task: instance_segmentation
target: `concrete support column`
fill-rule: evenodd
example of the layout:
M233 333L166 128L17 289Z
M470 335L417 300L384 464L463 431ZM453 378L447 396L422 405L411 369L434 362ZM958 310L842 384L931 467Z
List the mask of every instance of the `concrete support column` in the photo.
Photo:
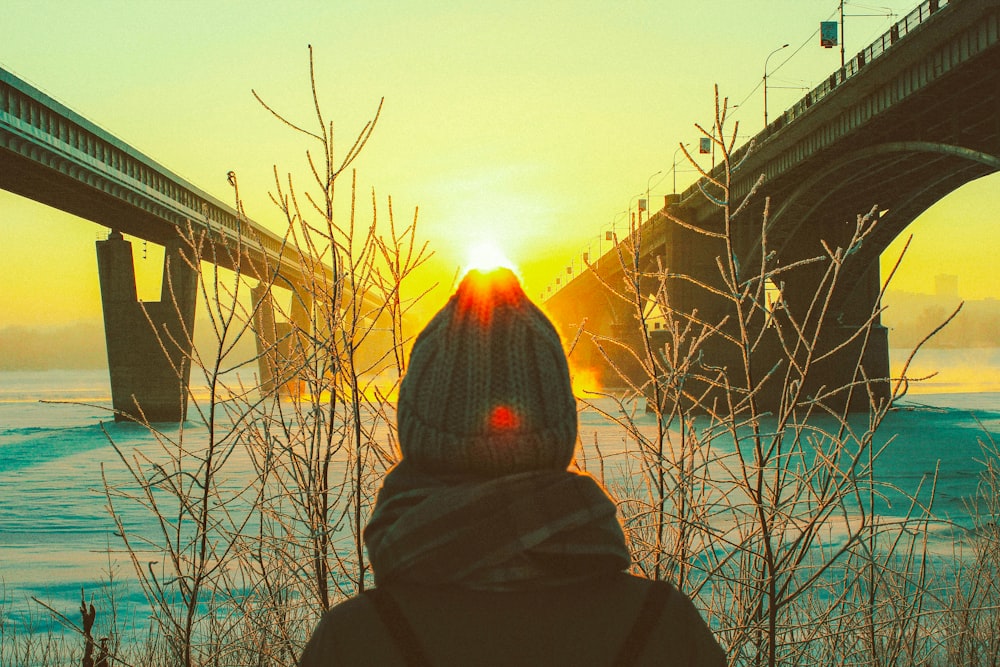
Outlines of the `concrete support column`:
M605 343L604 348L614 368L609 367L602 359L600 379L603 386L626 388L629 380L639 386L647 383L649 378L642 364L644 353L642 333L639 322L633 309L628 308L617 314L616 319L607 325L607 334L612 340L617 341L620 345ZM627 381L619 375L624 375Z
M312 308L313 296L303 285L295 285L293 289L290 317L292 324L301 332L309 333L311 329L310 321Z
M876 317L869 326L868 322L876 306L881 287L879 266L876 261L861 276L854 285L838 288L849 289L849 293L835 294L833 301L840 306L826 313L813 358L818 357L841 346L833 355L814 363L804 385L806 395L812 396L842 388L837 395L826 400L827 405L835 409L866 410L869 406L869 389L877 400L888 400L890 396L888 336L886 329ZM787 282L783 296L785 308L801 323L819 285L820 269L813 269L811 279L799 272L796 280ZM814 315L805 327L807 335L812 336L815 331L815 320L821 303L814 306ZM854 383L863 383L867 379L869 385L854 384L852 391L845 388Z
M583 373L593 378L602 388L620 388L624 384L607 362L598 345L594 343L592 336L605 337L614 335L613 327L622 320L615 308L620 309L619 299L610 293L589 270L577 277L572 288L562 288L573 292L562 291L544 303L543 310L556 326L565 346L575 343L569 358L571 373ZM608 352L608 346L602 343L603 348Z
M669 333L656 336L657 343L679 346L688 354L691 337L702 331L703 323L715 327L725 322L722 328L735 335L735 310L731 302L714 291L727 292L720 269L720 258L724 266L727 255L727 248L724 239L703 234L679 224L670 224L666 241L667 299L674 318L682 325L692 324L684 342L671 340ZM708 336L693 354L702 360L691 367L692 376L682 380L686 391L704 401L701 407L725 399L722 390L711 388L710 384L696 375L714 378L718 369L724 369L730 383L737 387L744 386L746 375L738 347L717 332ZM723 232L722 217L714 214L696 221L694 211L678 208L672 212L678 219L690 221L702 229L715 233ZM690 409L694 405L683 405Z
M719 267L719 258L726 258L727 252L724 240L702 234L680 224L670 224L666 242L666 269L673 277L667 281L669 300L673 309L683 317L695 315L699 320L716 324L729 314L730 302L707 289L703 285L722 291L726 291ZM694 224L715 233L721 233L721 220L717 216L698 221ZM688 220L694 217L691 211L679 209L674 213L680 220Z
M190 248L180 239L168 243L165 249L160 302L140 303L137 298L131 242L125 241L119 232L113 230L107 240L97 241L97 253L113 404L116 420L143 419L153 422L181 421L186 417L195 310L197 297L198 267L190 255Z
M260 284L250 290L256 309L254 325L260 388L263 393L271 393L284 382L282 378L286 375L284 359L288 356L291 325L276 320L274 303L269 284Z
M269 284L260 284L250 290L256 310L253 326L255 334L260 387L262 392L269 393L277 389L287 388L288 383L298 374L305 357L311 325L312 294L300 286L293 287L290 322L277 321L272 293Z

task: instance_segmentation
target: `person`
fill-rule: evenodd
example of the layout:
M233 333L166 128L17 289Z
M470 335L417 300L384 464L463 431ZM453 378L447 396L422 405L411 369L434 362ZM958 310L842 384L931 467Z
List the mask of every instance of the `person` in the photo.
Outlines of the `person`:
M426 665L725 665L725 655L691 601L673 586L629 574L630 556L613 500L591 476L570 470L577 441L577 413L566 358L557 332L542 312L527 298L512 271L501 269L490 272L470 271L445 306L417 337L399 390L397 415L400 460L386 475L364 536L376 587L334 607L323 616L301 656L300 667Z

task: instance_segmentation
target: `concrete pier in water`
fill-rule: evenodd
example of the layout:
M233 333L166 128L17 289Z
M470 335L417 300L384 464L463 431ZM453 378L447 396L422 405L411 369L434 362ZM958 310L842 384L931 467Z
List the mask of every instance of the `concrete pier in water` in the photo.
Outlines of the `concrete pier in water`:
M159 302L140 302L137 297L132 246L119 232L113 230L106 240L97 241L97 254L113 404L116 420L136 420L153 422L180 421L186 417L199 269L185 243L180 239L168 243L165 248L161 296Z

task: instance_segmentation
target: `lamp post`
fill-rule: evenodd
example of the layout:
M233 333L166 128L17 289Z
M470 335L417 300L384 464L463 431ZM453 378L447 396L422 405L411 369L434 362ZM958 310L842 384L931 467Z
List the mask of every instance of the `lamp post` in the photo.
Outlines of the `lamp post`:
M609 228L599 240L599 252L600 256L603 256L603 241L610 241L613 248L615 241L615 237L617 220L624 214L628 213L627 209L616 214L609 224Z
M840 22L840 50L841 68L844 68L845 64L844 26L844 0L840 0L839 6Z
M778 52L790 45L786 42L785 44L771 52L766 58L764 63L763 86L764 110L764 127L766 128L768 124L767 101L767 67L769 59Z
M689 143L685 143L678 146L675 150L673 156L673 164L672 168L673 176L673 194L676 195L677 193L676 172L677 158L677 154L681 149L682 147L686 147L690 145Z
M629 226L630 234L632 230L632 224L634 220L631 214L632 213L631 208L632 204L639 198L644 194L640 192L630 198L628 206L628 217L626 222Z
M646 199L646 217L648 221L649 216L649 212L650 200L649 202L650 194L650 185L652 178L662 173L662 169L649 176L647 180Z

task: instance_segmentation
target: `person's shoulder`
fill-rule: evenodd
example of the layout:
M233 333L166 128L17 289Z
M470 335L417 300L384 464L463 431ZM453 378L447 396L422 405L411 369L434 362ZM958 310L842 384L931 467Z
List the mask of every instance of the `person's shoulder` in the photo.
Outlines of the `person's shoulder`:
M363 594L359 594L340 602L329 609L324 615L324 619L338 624L345 623L355 623L373 620L377 617L374 607L369 598Z
M362 594L346 599L332 607L322 615L317 631L322 631L329 641L335 641L340 637L353 637L361 635L368 635L380 629L378 616L374 606L368 596Z
M387 644L384 629L372 602L364 595L357 595L339 603L324 613L302 655L299 667L326 667L336 665L375 664L393 664L377 655Z
M672 583L664 580L656 580L630 574L624 574L620 585L628 590L630 596L644 598L655 595L664 600L664 606L665 614L674 611L686 613L698 613L690 598Z
M668 581L656 580L628 573L621 573L617 578L609 579L607 583L614 586L622 597L634 602L639 600L640 606L649 598L655 596L665 601L665 609L684 608L691 601L678 588Z
M675 665L722 666L726 664L725 654L711 632L702 615L689 597L671 583L629 575L627 584L636 595L642 595L645 599L658 594L662 601L661 610L643 660L640 664L659 664L655 658L659 655L669 655L674 657Z

